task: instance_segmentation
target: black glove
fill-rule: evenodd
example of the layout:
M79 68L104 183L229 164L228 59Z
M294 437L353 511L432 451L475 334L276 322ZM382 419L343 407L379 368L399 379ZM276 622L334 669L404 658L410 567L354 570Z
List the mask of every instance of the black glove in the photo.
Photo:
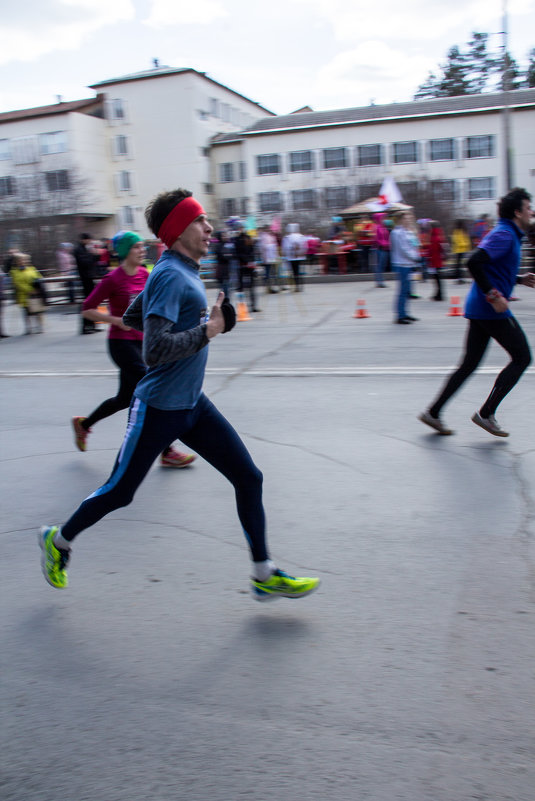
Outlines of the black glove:
M236 325L236 312L234 306L230 302L228 297L225 297L223 302L221 306L221 310L223 314L224 318L224 329L223 334L229 331Z

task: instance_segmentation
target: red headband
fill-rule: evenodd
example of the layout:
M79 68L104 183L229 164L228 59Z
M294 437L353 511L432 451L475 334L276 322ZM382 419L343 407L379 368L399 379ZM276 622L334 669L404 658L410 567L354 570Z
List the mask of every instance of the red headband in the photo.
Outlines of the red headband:
M189 196L177 204L171 211L164 220L158 232L158 236L169 249L192 221L201 215L206 213L200 203L191 196Z

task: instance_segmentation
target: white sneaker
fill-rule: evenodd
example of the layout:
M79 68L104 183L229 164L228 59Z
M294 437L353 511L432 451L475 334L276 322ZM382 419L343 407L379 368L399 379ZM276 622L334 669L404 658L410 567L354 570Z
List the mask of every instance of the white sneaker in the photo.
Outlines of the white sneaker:
M418 419L422 422L429 426L442 435L450 435L455 433L445 425L438 417L436 418L431 415L429 411L426 411L419 415Z
M490 415L486 418L482 417L479 412L475 412L471 419L473 422L493 435L500 437L508 437L509 433L500 427L494 415Z

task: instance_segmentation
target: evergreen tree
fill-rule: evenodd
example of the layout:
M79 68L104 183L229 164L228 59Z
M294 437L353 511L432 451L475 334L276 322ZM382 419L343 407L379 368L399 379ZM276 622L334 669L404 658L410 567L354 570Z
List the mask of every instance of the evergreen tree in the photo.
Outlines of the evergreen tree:
M431 71L425 82L420 85L414 96L415 100L480 93L490 88L491 81L500 90L527 87L535 87L535 47L530 51L528 68L524 74L510 53L496 57L489 52L488 45L489 34L481 32L473 32L470 40L462 51L459 46L452 46L448 52L446 64L440 66L438 75Z
M472 37L468 44L468 49L463 57L466 71L465 76L468 82L468 89L467 94L480 93L484 91L494 70L498 67L500 60L495 59L488 51L488 34L480 32L472 32Z
M501 73L500 77L499 86L500 90L512 90L521 88L525 82L525 78L522 74L515 59L508 53L500 59L499 68Z
M442 67L443 75L438 85L439 92L438 96L447 97L470 94L470 87L469 70L467 66L466 58L457 46L453 46L448 53L448 60L445 66Z
M525 76L525 86L531 88L535 87L535 48L532 48L528 55L529 59L528 67Z

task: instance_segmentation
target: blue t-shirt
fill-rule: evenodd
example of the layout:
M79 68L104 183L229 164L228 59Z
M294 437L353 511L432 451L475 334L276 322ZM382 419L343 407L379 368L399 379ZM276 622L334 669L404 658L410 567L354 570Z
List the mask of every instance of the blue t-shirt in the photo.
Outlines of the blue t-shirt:
M151 314L173 321L172 333L193 329L206 321L208 305L205 288L194 262L180 256L176 251L167 250L162 256L149 276L143 294L143 321ZM135 391L135 396L149 405L162 410L190 409L195 406L201 393L208 353L208 346L189 357L149 368L145 377L140 380Z
M481 241L478 247L486 251L490 258L490 262L484 265L484 271L493 287L499 290L505 298L509 299L516 283L516 279L520 262L521 242L523 233L513 221L506 219L500 219L497 224ZM470 319L499 319L513 316L510 309L502 313L497 313L486 299L483 292L474 281L466 297L464 316Z

